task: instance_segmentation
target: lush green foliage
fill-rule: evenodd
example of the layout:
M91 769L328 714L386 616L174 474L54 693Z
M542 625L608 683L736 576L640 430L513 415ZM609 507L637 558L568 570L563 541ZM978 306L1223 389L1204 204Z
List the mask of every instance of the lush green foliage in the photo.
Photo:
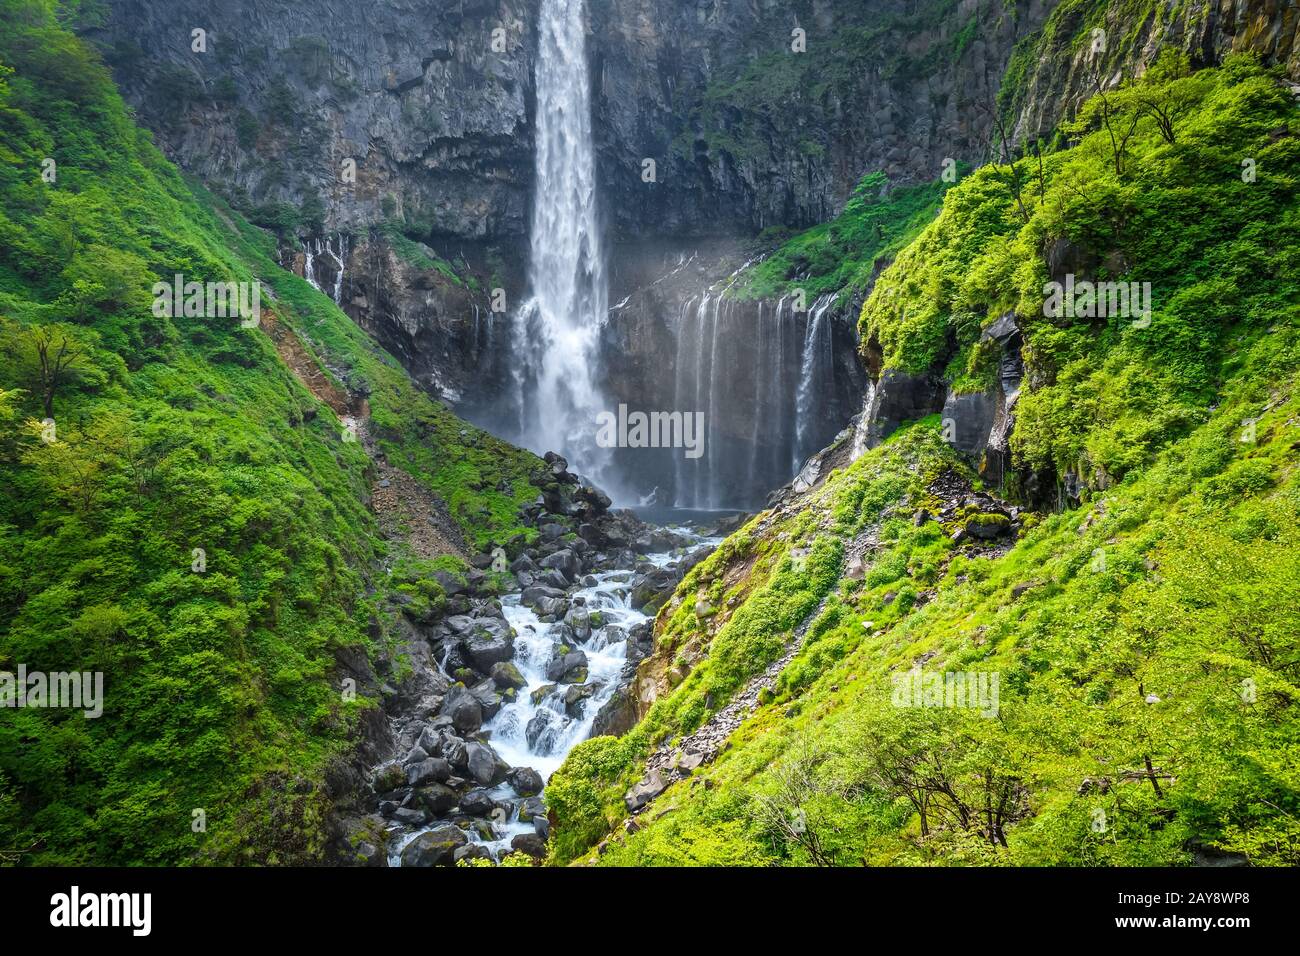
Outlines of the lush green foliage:
M334 677L336 655L370 648L371 618L383 620L382 598L390 588L420 589L421 576L401 567L391 582L380 569L389 549L367 508L372 465L331 408L312 395L281 360L265 329L268 322L293 330L323 376L369 406L372 434L389 459L441 494L471 540L504 539L518 532L517 505L535 494L526 477L536 461L469 427L417 390L397 365L308 284L274 266L272 240L183 180L133 124L96 56L58 24L50 1L0 1L0 481L0 670L101 671L105 681L104 716L86 720L79 711L0 708L0 848L33 863L171 863L202 860L304 862L319 858L328 801L322 782L328 762L348 747L357 713L373 703L343 694ZM264 328L242 329L237 318L171 318L151 314L153 283L181 272L187 280L263 282ZM195 832L195 810L206 812L206 831ZM41 178L47 157L55 162L53 182Z
M1296 122L1290 96L1272 75L1241 59L1200 75L1167 58L1144 82L1090 104L1066 132L1075 145L1036 161L979 170L946 195L942 214L885 272L863 310L862 329L891 368L946 371L957 384L981 377L978 333L993 317L1014 309L1025 333L1028 374L1012 445L1021 462L1083 472L1085 507L1029 521L1019 541L1002 556L968 557L952 546L952 527L908 521L914 508L929 508L927 478L953 461L924 422L834 475L801 514L755 520L683 582L680 606L659 624L663 640L690 647L697 597L730 566L726 595L743 602L721 631L698 633L690 674L624 739L593 741L555 777L564 793L555 857L565 861L613 831L600 862L614 865L699 863L1077 865L1185 864L1207 848L1244 853L1257 865L1300 863L1300 690L1294 682L1300 644L1294 609L1300 598L1300 435ZM741 612L771 592L772 567L822 537L843 544L865 532L870 545L865 573L822 589L800 650L715 762L665 792L632 835L621 833L621 797L653 743L689 730L727 701L715 695L701 711L698 691L716 681L723 631L741 621L760 619L757 668L789 637L788 621ZM1044 317L1045 255L1060 239L1095 276L1153 283L1152 324ZM967 708L896 706L891 678L918 667L929 673L996 672L1000 682L996 717ZM1102 111L1136 129L1121 157L1112 147ZM1152 104L1176 105L1172 139L1160 127ZM1255 159L1257 178L1242 180L1244 158ZM765 556L744 568L736 554ZM1022 185L1023 217L1012 192Z
M885 263L891 261L934 217L948 184L941 182L889 190L885 174L877 172L863 177L840 216L789 238L760 263L743 272L729 293L740 298L776 298L801 288L809 299L829 292L864 293Z

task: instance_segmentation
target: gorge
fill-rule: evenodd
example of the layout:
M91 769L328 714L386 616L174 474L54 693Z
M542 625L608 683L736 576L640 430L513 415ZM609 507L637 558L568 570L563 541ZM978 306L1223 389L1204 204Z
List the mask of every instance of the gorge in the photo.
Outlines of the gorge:
M1267 0L379 0L82 0L0 0L0 607L0 671L104 674L102 714L0 709L0 862L70 865L1131 866L1296 865L1298 478L1300 63L1295 6ZM149 289L170 281L260 289L258 319L151 309ZM1143 291L1113 310L1049 308L1048 290L1112 287ZM979 705L893 696L896 687L998 688ZM627 412L670 426L633 439Z

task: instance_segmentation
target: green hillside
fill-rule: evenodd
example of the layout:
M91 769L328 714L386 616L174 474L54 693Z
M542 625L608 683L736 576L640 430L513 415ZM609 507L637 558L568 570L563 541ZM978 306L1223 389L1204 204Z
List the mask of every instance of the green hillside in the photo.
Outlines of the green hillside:
M466 425L414 387L396 361L373 345L327 298L273 263L274 241L180 176L133 123L95 54L61 26L47 0L1 0L0 19L0 479L8 490L0 505L0 670L98 671L104 674L104 713L98 720L64 710L0 709L0 848L27 863L309 862L320 858L329 799L322 784L329 762L349 747L360 712L376 701L344 693L335 675L338 655L372 652L385 640L385 594L418 576L419 565L404 564L400 581L382 570L405 553L383 538L367 506L374 465L337 412L365 417L376 448L441 496L470 546L516 535L518 504L537 495L527 481L536 460ZM262 324L244 329L237 318L170 318L154 314L152 286L179 273L187 280L262 282ZM282 361L270 332L296 345L297 375ZM420 593L435 600L436 585L425 580Z
M982 547L971 535L1001 521L959 503L945 512L944 489L978 479L941 439L937 417L906 428L810 493L800 507L759 516L692 572L657 621L658 639L676 652L656 663L671 688L627 737L594 739L575 749L547 792L559 821L552 859L628 864L1158 865L1191 863L1200 853L1241 853L1257 866L1300 863L1300 550L1300 400L1295 389L1300 360L1300 116L1282 78L1241 57L1199 74L1168 56L1140 82L1091 101L1063 131L1057 151L975 171L945 195L942 213L885 271L861 311L864 347L879 346L886 369L942 372L959 391L986 388L997 357L978 344L981 329L1013 310L1025 337L1025 379L1011 444L1017 465L1045 476L1075 474L1084 488L1079 508L1019 517L1016 537ZM717 757L670 786L627 826L623 794L642 777L647 755L713 721L741 687L792 647L799 650ZM1152 283L1150 323L1120 317L1068 319L1043 315L1048 250L1064 248L1096 278ZM996 714L969 707L898 705L895 680L913 669L940 675L998 674ZM854 575L845 557L855 547L864 557Z

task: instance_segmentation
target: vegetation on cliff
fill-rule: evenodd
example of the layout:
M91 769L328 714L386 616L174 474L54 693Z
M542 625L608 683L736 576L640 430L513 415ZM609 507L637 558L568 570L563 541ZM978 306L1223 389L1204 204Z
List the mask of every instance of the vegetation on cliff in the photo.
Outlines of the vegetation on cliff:
M547 789L557 818L554 860L588 859L608 864L1185 864L1204 853L1237 853L1262 866L1300 863L1300 688L1296 688L1300 445L1297 187L1300 122L1280 77L1241 57L1199 74L1168 57L1141 82L1093 100L1064 131L1058 152L980 169L946 195L942 213L881 276L862 311L862 337L890 369L945 372L954 385L988 382L980 330L1013 311L1025 337L1026 375L1011 446L1021 466L1081 477L1082 507L1023 521L1019 538L987 553L970 549L955 521L936 520L935 481L966 472L931 420L905 429L812 492L802 509L758 517L687 577L656 623L660 641L691 649L642 723L624 738L597 738L577 748ZM717 758L671 786L625 831L623 793L639 779L648 753L715 718L735 690L799 635L798 653ZM1045 317L1045 282L1076 270L1081 278L1152 284L1150 316ZM899 706L897 678L911 673L999 676L997 707ZM838 554L865 547L859 573L808 556ZM737 631L755 652L738 672L725 651Z
M527 478L538 461L465 424L424 394L327 299L273 263L274 241L175 172L132 121L95 55L62 27L47 0L1 0L0 22L0 477L8 491L0 500L0 671L102 671L105 710L98 720L60 709L0 709L0 849L27 863L307 862L321 858L327 766L351 742L358 714L375 702L343 692L335 659L370 652L383 634L388 592L413 588L409 562L390 580L382 566L404 555L382 536L368 507L374 465L350 424L360 421L377 451L442 497L468 543L480 545L519 534L518 505L536 495ZM262 282L262 325L243 329L238 318L169 317L154 313L152 286L180 274L188 281ZM276 350L296 341L294 368Z

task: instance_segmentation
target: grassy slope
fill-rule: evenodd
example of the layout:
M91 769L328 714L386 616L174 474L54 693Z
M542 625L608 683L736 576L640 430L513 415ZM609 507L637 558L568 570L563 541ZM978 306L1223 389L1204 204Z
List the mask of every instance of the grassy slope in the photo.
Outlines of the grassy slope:
M359 443L344 441L341 422L293 377L264 333L225 319L154 318L150 311L152 282L180 271L197 280L260 279L275 299L264 303L354 394L368 394L375 437L390 459L442 494L470 540L480 544L517 534L516 505L536 494L526 478L537 461L467 426L415 388L398 366L309 285L274 266L272 240L184 181L134 125L95 56L56 22L53 5L39 0L2 0L0 9L0 481L0 669L104 671L106 710L98 721L60 710L0 710L0 849L23 849L29 863L172 863L197 860L308 861L320 855L324 768L347 746L364 699L345 700L332 676L336 653L373 646L367 629L388 590L399 587L438 599L408 562L395 580L375 570L389 553L366 506L369 462ZM76 343L82 357L53 398L58 442L42 443L34 422L44 416L33 347L43 329ZM43 158L57 161L57 183L41 182ZM194 548L206 550L206 572L191 571ZM206 810L207 832L192 832L195 809ZM504 477L513 493L493 490Z
M801 288L809 300L825 293L864 294L880 269L912 241L937 213L948 185L942 182L900 188L886 193L888 185L883 173L875 172L863 178L841 214L829 222L820 224L786 239L769 256L740 275L730 289L730 294L739 298L779 298Z
M981 169L948 194L942 214L881 278L863 310L864 337L879 339L888 366L980 377L979 329L1010 307L1022 317L1032 386L1021 398L1013 447L1023 464L1075 469L1093 484L1083 508L1045 518L1000 559L954 556L945 529L906 520L925 499L925 478L951 463L930 422L908 429L830 480L807 509L754 538L756 520L689 576L659 623L661 637L688 647L695 632L701 663L628 737L596 739L576 748L547 791L558 820L553 848L557 863L577 858L622 819L621 796L655 743L696 727L780 648L819 592L831 595L772 700L733 736L729 751L658 799L635 834L612 839L604 863L1152 864L1189 862L1196 841L1247 853L1260 865L1300 862L1300 737L1296 605L1300 595L1300 427L1296 180L1299 124L1287 92L1254 65L1240 60L1190 79L1153 78L1147 92L1186 95L1191 105L1171 146L1143 119L1123 175L1116 175L1107 135L1086 110L1074 146L1046 158L1043 196L1027 189L1028 223L1016 213L1006 169ZM1117 277L1154 283L1152 325L1041 319L1045 240L1062 237L1111 265ZM926 670L996 670L1001 676L999 716L989 720L967 710L893 707L889 676L926 656ZM742 602L715 636L694 609L737 547L759 552L758 584L731 583ZM791 551L836 555L852 533L878 526L880 542L863 582L850 581L807 557L808 573L793 570ZM982 808L1007 800L1006 846L990 836ZM1241 158L1257 159L1258 181L1241 181ZM928 792L925 835L914 798ZM1036 183L1037 166L1025 161L1020 180Z

